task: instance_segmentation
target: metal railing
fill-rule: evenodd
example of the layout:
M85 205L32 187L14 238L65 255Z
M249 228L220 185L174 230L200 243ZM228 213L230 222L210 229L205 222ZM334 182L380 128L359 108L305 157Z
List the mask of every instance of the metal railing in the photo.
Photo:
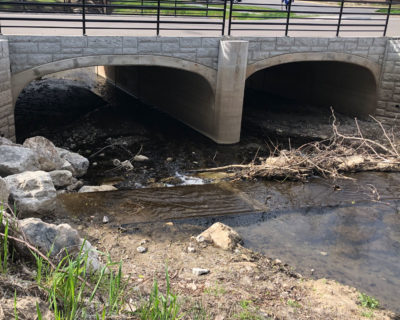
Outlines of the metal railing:
M251 8L244 9L237 5L231 3L230 7L231 11L228 27L228 35L239 31L242 33L246 32L273 31L277 32L282 31L287 37L291 31L298 34L304 34L312 32L321 33L331 32L338 36L344 32L363 33L367 32L376 33L385 36L387 31L390 16L395 16L400 14L400 1L390 0L386 2L378 1L341 0L338 2L332 2L328 0L314 0L311 2L299 2L295 5L291 2L288 3L286 12L282 13L282 4L246 3L246 6ZM281 15L281 19L277 19L278 15ZM264 20L259 19L264 16ZM396 10L392 9L394 6Z
M373 0L360 1L356 0L338 0L341 2L330 2L326 0L313 0L313 2L303 2L298 0L294 3L289 1L286 6L278 0L273 0L246 2L234 2L234 0L48 0L44 2L35 0L19 1L6 1L0 0L0 28L27 28L80 29L84 35L90 30L154 30L157 36L164 30L214 32L223 35L261 35L266 32L278 35L289 35L294 32L306 35L310 33L333 33L338 36L347 32L360 33L371 32L386 36L390 17L400 15L400 0L389 0L385 2Z

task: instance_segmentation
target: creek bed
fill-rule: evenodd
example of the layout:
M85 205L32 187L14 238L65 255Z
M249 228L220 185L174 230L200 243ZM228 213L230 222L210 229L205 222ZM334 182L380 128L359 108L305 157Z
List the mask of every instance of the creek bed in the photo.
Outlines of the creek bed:
M332 181L316 178L307 183L291 182L245 182L231 183L223 181L217 184L206 184L215 180L211 177L201 177L203 185L183 186L191 181L198 183L198 179L190 180L191 170L203 167L212 167L236 163L247 163L259 156L266 156L277 143L290 147L318 138L329 137L329 112L307 113L307 106L288 113L288 102L271 99L272 108L265 109L257 95L247 95L247 107L253 107L245 109L241 142L232 146L219 146L152 107L146 106L123 93L116 91L99 78L89 77L87 71L79 71L65 80L44 79L29 86L21 95L16 108L17 134L20 142L29 135L43 135L54 141L57 146L65 147L89 157L92 164L85 178L87 184L111 183L120 191L85 194L65 194L58 196L62 204L58 215L66 219L78 219L83 225L89 221L100 224L104 215L110 216L110 225L135 232L154 229L172 220L178 232L162 237L196 234L218 220L237 229L244 239L244 245L287 263L306 276L331 278L350 285L378 298L389 309L400 312L398 293L400 285L400 174L368 173L354 175L355 180ZM116 170L112 163L114 159L125 160L140 151L151 159L147 162L134 163L134 170L127 172ZM341 124L352 124L352 119L339 117ZM374 134L369 122L363 122L369 134ZM109 147L114 143L123 147ZM169 189L160 186L176 186Z

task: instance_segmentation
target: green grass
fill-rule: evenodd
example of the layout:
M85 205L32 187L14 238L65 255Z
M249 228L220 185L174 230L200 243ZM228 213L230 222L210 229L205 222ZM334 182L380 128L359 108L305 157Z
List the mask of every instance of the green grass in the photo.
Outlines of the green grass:
M263 318L257 314L255 310L252 310L255 308L252 308L252 301L248 300L241 300L240 303L241 311L235 314L234 317L235 319L244 320L261 320L265 318Z
M400 14L400 6L396 5L397 6L392 6L390 13L393 14ZM375 11L378 13L382 13L387 14L388 12L388 8L382 8Z
M293 308L300 308L301 306L297 301L290 299L288 300L287 301L287 305Z
M4 274L7 273L8 268L9 250L8 252L9 244L8 240L9 226L9 222L7 218L4 225L4 223L3 218L4 220L3 211L3 205L0 205L0 230L4 227L4 236L0 236L0 272Z
M223 18L223 4L219 5L214 4L207 5L203 3L196 4L192 3L188 4L186 1L178 0L176 2L169 0L165 1L161 0L161 4L160 15L165 16L183 16L206 17ZM258 6L251 6L239 4L233 4L233 10L244 10L242 11L233 11L232 18L236 20L267 19L271 19L286 18L288 13L284 10L280 10L277 8L269 8ZM112 13L117 14L156 15L158 2L153 0L138 0L126 1L123 0L119 1L113 1L111 4L121 6L145 6L142 8L112 8ZM63 0L32 0L29 2L49 3L49 6L38 7L42 11L52 11L51 3L63 3ZM0 6L0 9L7 10L13 8L10 6ZM292 13L291 12L290 17L295 18L300 16L304 17L305 16ZM226 18L229 19L229 5L226 11ZM64 9L60 7L54 7L56 11L61 11ZM30 6L25 3L26 8ZM204 11L208 7L209 11ZM36 8L31 6L31 9Z
M36 260L36 264L37 270L35 279L38 285L47 291L49 305L54 314L56 320L64 320L87 319L88 308L95 309L99 320L102 313L102 318L118 314L123 304L123 298L126 291L126 284L122 279L122 264L110 261L99 271L92 274L88 261L88 253L83 251L84 244L75 258L67 253L67 254L57 265L54 271L46 260L32 252ZM101 306L97 306L99 298L103 302ZM40 310L37 308L39 317Z
M165 296L160 292L157 279L154 279L153 286L149 299L137 312L137 315L143 320L176 320L181 318L179 314L180 309L180 305L178 301L178 296L171 291L170 281L167 266L165 271L166 277L166 291Z
M379 308L379 301L373 297L366 295L368 294L363 293L359 293L359 300L362 306L371 309L375 309Z

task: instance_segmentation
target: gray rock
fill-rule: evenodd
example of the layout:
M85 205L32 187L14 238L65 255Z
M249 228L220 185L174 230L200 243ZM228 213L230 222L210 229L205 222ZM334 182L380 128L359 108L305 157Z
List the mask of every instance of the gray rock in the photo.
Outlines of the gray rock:
M11 200L16 203L18 212L24 215L34 213L50 213L54 211L56 206L56 191L50 175L49 173L42 171L28 171L23 173L7 176L5 180L8 186L10 192Z
M49 172L50 175L52 180L55 187L64 187L72 184L73 182L72 177L73 179L72 174L70 171L66 170L57 170Z
M209 269L197 268L193 268L192 271L193 274L198 276L207 274L211 271Z
M6 145L15 146L18 145L14 143L10 140L4 137L0 137L0 145Z
M140 162L149 161L149 158L147 156L141 155L135 155L133 159L133 161Z
M54 144L49 140L44 137L40 136L29 138L24 141L23 146L30 149L34 151L37 157L41 170L46 171L51 171L60 169L63 165L64 161L60 157Z
M33 171L39 169L39 164L36 159L35 153L31 149L20 146L2 145L0 147L0 176L4 177L9 175L16 174L26 171Z
M212 243L216 246L221 248L225 250L234 250L237 245L242 241L240 235L234 230L228 226L218 222L214 224L195 238L199 242L208 242Z
M55 257L62 258L65 254L67 249L68 254L76 255L82 247L82 252L88 254L88 265L94 270L100 269L102 265L100 263L96 249L91 245L89 241L84 241L79 235L77 231L67 224L62 224L58 225L46 223L37 218L28 218L19 221L19 228L25 234L27 241L33 245L45 254L50 253L50 257Z
M113 186L109 185L102 185L100 186L84 186L78 191L79 193L90 192L99 192L108 191L112 191L119 190Z
M9 190L6 181L2 178L0 176L0 208L2 208L6 205L8 204L9 192Z
M147 248L143 247L144 246L140 246L138 247L137 248L137 252L142 253L143 253L147 252Z
M105 224L109 223L109 221L110 221L108 216L103 216L103 218L102 222Z
M134 167L130 161L128 160L124 160L126 161L121 162L121 167L127 171L130 171L134 169Z
M83 182L79 180L76 181L71 184L72 185L67 186L66 190L69 191L74 191L78 190L83 186Z
M61 158L69 162L73 168L74 170L74 176L78 177L82 176L86 173L89 166L89 160L82 156L77 153L71 152L67 150L61 148L57 148L58 153Z
M63 164L60 169L61 170L66 170L71 172L74 177L75 175L75 171L72 165L66 160L64 160Z

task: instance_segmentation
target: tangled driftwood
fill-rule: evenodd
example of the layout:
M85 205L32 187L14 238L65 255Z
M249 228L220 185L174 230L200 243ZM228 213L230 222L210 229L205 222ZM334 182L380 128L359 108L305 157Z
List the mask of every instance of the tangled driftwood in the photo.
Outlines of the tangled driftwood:
M313 142L305 144L296 149L284 150L280 150L276 147L268 158L260 158L254 159L250 164L233 165L221 167L197 170L198 171L234 171L234 178L251 179L255 178L303 180L310 176L317 175L332 178L347 178L342 174L346 173L365 171L400 171L400 163L399 146L396 145L394 135L387 132L381 122L371 116L380 128L382 135L382 142L370 139L364 137L360 129L357 119L355 119L355 124L357 131L357 135L353 136L345 135L339 132L335 116L332 109L332 137L326 140Z

